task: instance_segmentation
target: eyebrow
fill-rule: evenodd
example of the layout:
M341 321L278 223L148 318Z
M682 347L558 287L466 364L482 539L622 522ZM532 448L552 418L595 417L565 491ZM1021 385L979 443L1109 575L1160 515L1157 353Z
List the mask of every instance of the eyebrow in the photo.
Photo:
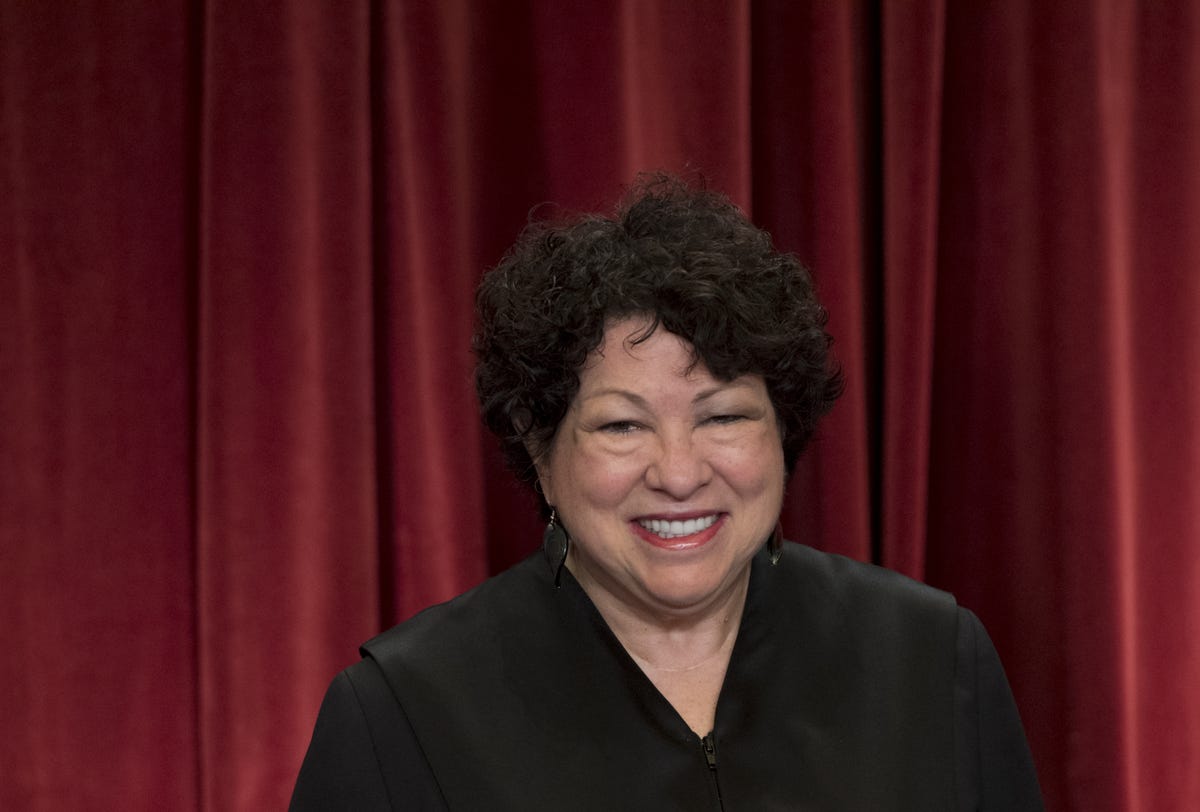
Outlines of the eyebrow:
M581 399L588 400L605 396L617 396L629 401L640 408L649 408L649 404L642 396L628 390L617 388L605 388L588 394ZM727 383L721 383L702 391L693 398L692 403L698 404L720 393L732 390L748 388L749 384L737 381L732 381Z

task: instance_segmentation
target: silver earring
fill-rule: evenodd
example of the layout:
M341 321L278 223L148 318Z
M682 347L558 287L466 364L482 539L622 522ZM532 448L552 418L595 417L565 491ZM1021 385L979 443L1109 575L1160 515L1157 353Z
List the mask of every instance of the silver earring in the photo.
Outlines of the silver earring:
M556 511L552 506L550 520L545 529L543 539L543 549L552 573L555 587L559 588L561 575L570 547L570 537L562 524L557 521Z
M771 565L776 565L781 557L783 549L783 539L781 523L777 522L776 526L768 541L768 546L769 558Z

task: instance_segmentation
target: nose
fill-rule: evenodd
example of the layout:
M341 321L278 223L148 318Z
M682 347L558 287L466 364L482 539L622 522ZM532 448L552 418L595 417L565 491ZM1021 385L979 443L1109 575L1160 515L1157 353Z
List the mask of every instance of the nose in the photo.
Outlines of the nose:
M713 474L713 469L703 449L695 443L690 431L679 431L661 434L654 455L646 469L646 484L651 488L665 493L676 500L685 500L710 481Z

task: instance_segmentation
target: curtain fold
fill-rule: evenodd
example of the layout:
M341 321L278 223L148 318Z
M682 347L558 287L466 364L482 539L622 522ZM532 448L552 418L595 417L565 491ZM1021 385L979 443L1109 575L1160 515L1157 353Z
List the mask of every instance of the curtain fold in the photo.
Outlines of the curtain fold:
M1192 238L1158 224L1194 213L1195 165L1185 160L1197 136L1194 89L1183 92L1174 75L1189 68L1178 41L1197 42L1194 16L1180 7L1143 9L1111 3L1098 9L1009 5L976 15L952 9L947 16L943 167L959 167L963 178L943 172L936 323L928 578L951 588L983 617L1004 656L1052 808L1183 809L1196 803L1197 668L1194 644L1166 653L1195 622L1194 551L1200 528L1195 522L1197 460L1195 434L1200 373L1191 360L1198 337L1195 319L1181 315L1199 305Z
M471 37L476 28L467 3L377 5L373 46L375 130L373 136L376 356L375 367L382 462L380 512L386 518L379 541L383 556L380 585L386 598L381 624L386 626L478 583L488 574L480 435L472 385L469 341L472 319L470 292L477 276L473 201L477 199L473 174Z
M333 672L356 659L345 641L365 639L379 627L373 360L369 20L363 7L347 11L305 3L274 7L210 2L205 5L200 165L199 270L197 297L196 558L201 806L216 809L278 808L311 732L311 707ZM262 756L265 742L273 742L273 756Z
M787 536L862 560L871 559L876 516L874 498L878 436L873 418L878 415L875 354L879 301L879 249L870 236L877 227L877 171L871 157L876 119L871 80L875 67L864 43L873 27L868 15L852 4L755 3L752 14L752 93L753 210L755 220L769 230L782 250L791 250L812 270L822 301L830 312L830 329L836 338L833 350L846 378L845 392L832 413L821 422L811 445L799 462L784 507L783 522Z
M114 788L144 808L165 807L192 796L196 787L193 607L189 441L191 421L187 313L190 202L186 199L190 41L183 7L167 3L149 5L136 15L114 15L90 6L30 8L0 3L0 731L0 807L8 809L98 809L111 805Z
M67 6L0 4L0 639L0 808L275 809L285 804L326 684L368 636L530 554L541 537L533 500L514 483L476 417L470 349L473 286L531 216L608 206L641 169L704 174L814 270L847 386L789 485L783 521L789 538L895 568L951 591L984 620L1005 663L1031 742L1050 810L1193 810L1200 797L1200 273L1200 13L1186 0L992 4L824 2L439 2L119 4L84 0Z
M909 8L883 3L881 24L882 252L882 342L879 348L883 367L881 415L879 561L887 566L915 578L924 577L928 470L935 320L939 191L945 11L944 3L929 2Z

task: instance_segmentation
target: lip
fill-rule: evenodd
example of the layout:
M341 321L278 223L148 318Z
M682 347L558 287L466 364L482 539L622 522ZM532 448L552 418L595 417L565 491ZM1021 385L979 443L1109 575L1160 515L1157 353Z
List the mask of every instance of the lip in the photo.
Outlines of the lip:
M640 520L657 519L669 521L683 521L713 515L714 511L694 511L686 513L645 515L629 522L632 531L638 538L656 548L673 551L681 551L697 549L712 541L729 517L727 513L717 513L718 518L712 525L691 535L665 539L641 527Z

